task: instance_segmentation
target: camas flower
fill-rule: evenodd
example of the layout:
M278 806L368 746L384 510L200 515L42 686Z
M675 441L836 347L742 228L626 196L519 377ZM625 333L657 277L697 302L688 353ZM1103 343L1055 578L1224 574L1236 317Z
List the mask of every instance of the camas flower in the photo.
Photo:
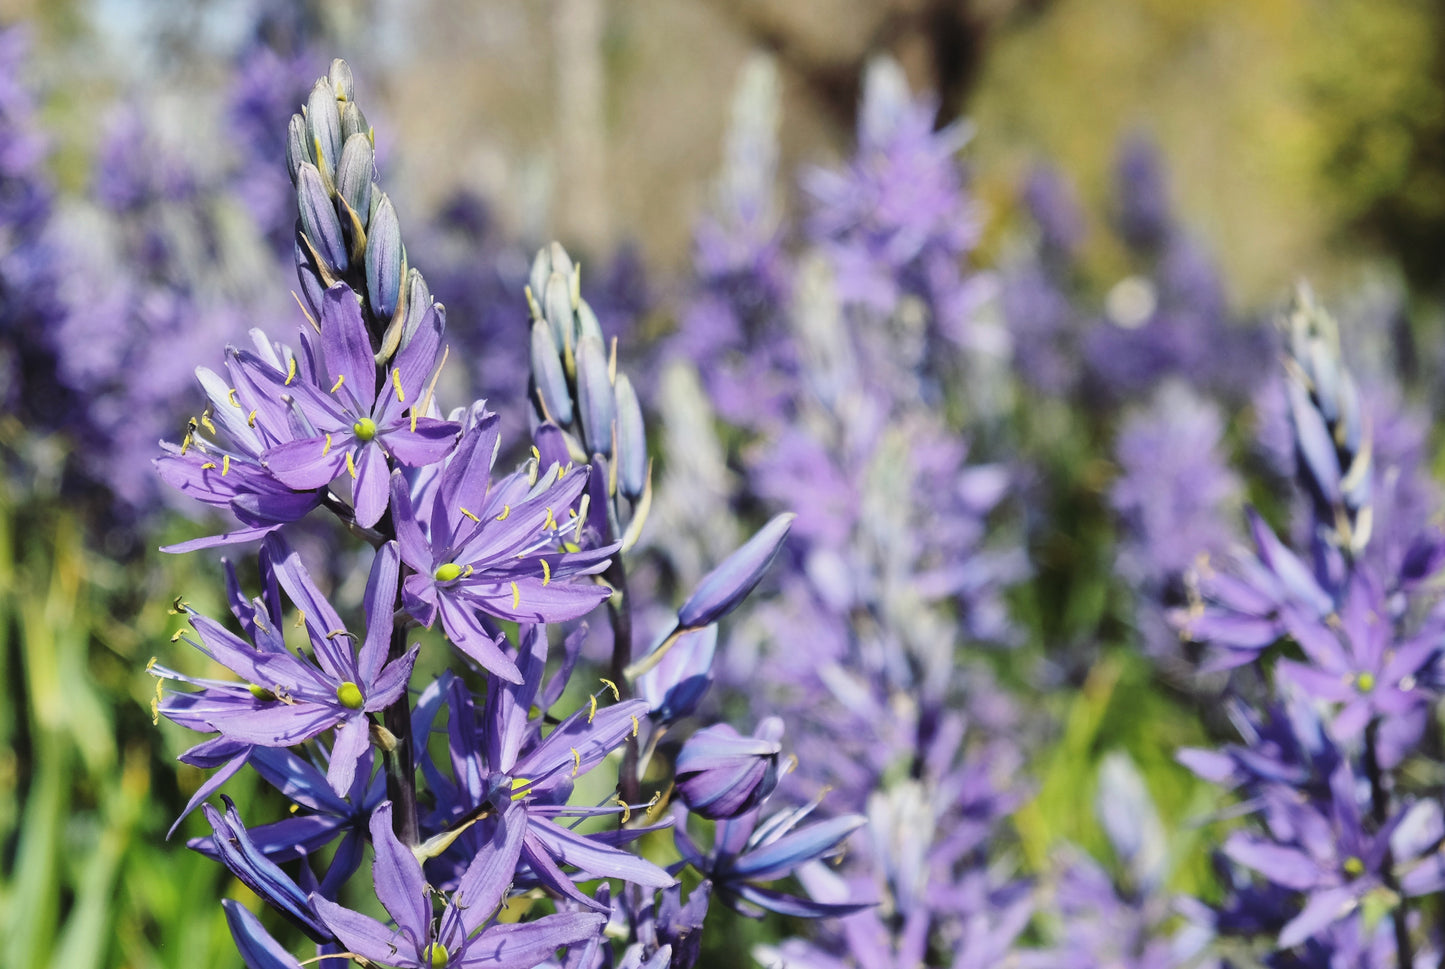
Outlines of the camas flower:
M411 615L429 628L439 615L447 636L457 647L488 670L515 683L522 682L516 664L496 645L496 635L478 613L524 623L578 619L610 596L606 585L561 580L602 571L617 546L564 552L564 534L557 518L579 498L588 479L588 467L550 467L540 474L535 464L492 484L491 472L499 447L498 418L487 413L467 431L443 470L416 497L400 472L392 475L393 516L404 562L416 572L404 581L404 606Z
M387 509L389 457L410 468L439 462L451 450L460 429L455 423L426 416L428 384L433 376L443 328L442 317L431 307L411 340L396 357L378 390L378 375L368 332L353 290L340 283L326 291L320 311L320 348L311 348L312 379L293 379L294 373L280 380L269 370L263 372L271 381L276 395L289 395L297 411L314 433L266 450L261 463L282 483L299 490L324 488L344 471L354 479L355 521L365 528L375 524ZM329 390L319 386L321 379L328 382Z
M433 917L432 891L414 854L393 834L391 802L385 802L372 814L371 831L376 854L373 870L376 895L396 923L395 929L313 893L310 900L323 922L349 950L376 964L404 969L481 969L529 969L549 959L559 947L583 941L601 930L604 919L596 913L574 912L552 915L527 923L488 924L500 908L518 865L526 826L517 807L502 813L493 836L478 852L447 899L439 920Z

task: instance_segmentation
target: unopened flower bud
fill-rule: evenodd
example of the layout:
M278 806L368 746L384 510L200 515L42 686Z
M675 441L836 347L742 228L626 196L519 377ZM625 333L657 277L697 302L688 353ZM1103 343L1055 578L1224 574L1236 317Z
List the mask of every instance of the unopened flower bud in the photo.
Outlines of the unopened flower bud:
M575 344L575 327L570 295L570 289L567 277L561 273L554 271L547 280L542 296L542 305L544 314L552 328L554 340L565 360L573 355Z
M305 120L300 114L293 114L288 125L286 149L288 169L293 186L297 185L300 167L304 163L310 162L314 164L315 160L313 156Z
M617 465L620 491L628 498L634 500L642 494L646 484L648 461L646 432L641 407L634 389L626 374L618 373L614 387L617 430L617 454L613 457Z
M341 112L341 131L343 144L353 136L358 135L366 136L367 142L371 143L371 131L370 126L359 106L354 102L347 102Z
M341 117L335 91L326 79L319 79L313 87L306 104L305 113L307 130L313 145L313 153L317 166L324 172L327 184L333 183L341 146Z
M678 611L678 624L685 628L695 628L715 622L736 607L752 590L762 578L781 546L796 515L786 512L774 517L747 542L701 580L694 592Z
M770 717L762 721L754 737L744 737L728 724L719 724L699 730L683 746L676 763L676 781L678 793L693 813L715 820L735 817L758 806L775 788L778 777L778 762L783 725L779 718Z
M576 353L577 381L577 401L585 444L590 454L602 454L611 457L612 428L615 415L613 389L609 380L606 351L600 339L587 336L579 342Z
M573 417L572 400L556 345L549 324L544 320L536 320L532 325L530 349L532 380L551 419L560 425L570 424Z
M298 206L303 232L318 256L332 273L344 273L349 265L349 258L343 241L341 225L329 193L315 165L304 163L300 168L298 180Z
M715 624L676 634L676 640L655 666L638 676L636 683L638 695L648 701L651 715L661 723L671 723L693 714L712 682L712 664L716 649L718 630Z
M338 101L350 102L355 100L353 71L344 59L336 58L331 63L328 74L328 79Z
M399 304L405 271L405 253L400 234L400 225L394 208L388 196L382 193L368 228L366 259L367 296L373 313L379 320L390 320Z

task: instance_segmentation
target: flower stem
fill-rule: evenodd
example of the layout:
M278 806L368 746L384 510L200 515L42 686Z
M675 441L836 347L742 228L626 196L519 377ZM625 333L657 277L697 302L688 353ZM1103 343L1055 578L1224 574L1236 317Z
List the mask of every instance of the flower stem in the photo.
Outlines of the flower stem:
M405 845L414 846L420 842L413 751L411 737L411 715L408 692L403 690L397 700L384 710L384 726L397 740L395 747L385 754L387 794L393 805L395 832L399 840ZM389 660L394 661L405 655L407 620L398 618L393 628Z

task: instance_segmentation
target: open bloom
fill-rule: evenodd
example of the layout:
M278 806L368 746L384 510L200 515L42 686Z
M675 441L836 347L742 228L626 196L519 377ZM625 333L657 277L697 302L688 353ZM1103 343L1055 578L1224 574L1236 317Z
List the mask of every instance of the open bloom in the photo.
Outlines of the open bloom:
M565 551L563 524L556 519L578 499L587 481L588 467L523 468L493 485L490 474L499 446L498 417L488 413L467 431L435 483L429 507L423 499L414 505L411 489L400 472L392 476L393 516L404 562L416 572L404 582L404 604L410 614L429 628L439 615L447 636L456 646L488 670L517 684L522 681L515 662L499 649L495 632L478 614L525 623L556 622L578 618L609 597L610 590L601 584L563 580L604 570L616 545L578 551Z
M313 355L317 378L330 382L325 387L289 373L283 381L267 370L277 395L286 395L315 433L266 450L262 463L280 482L297 489L324 488L345 471L353 480L355 519L360 526L371 527L387 509L388 456L404 466L419 467L441 460L450 450L460 429L456 424L425 415L429 404L427 389L433 374L443 328L441 315L431 308L378 387L378 374L366 326L353 290L340 284L326 291L320 311L320 346Z
M371 829L376 855L372 871L377 897L396 923L394 928L313 894L310 900L324 923L350 951L374 963L399 969L434 969L484 967L491 969L529 969L551 958L559 947L582 941L601 931L605 918L589 911L551 915L529 923L487 924L500 907L517 869L526 826L515 807L500 818L492 838L481 848L446 901L440 919L433 919L432 891L414 854L396 838L392 826L392 805L386 801L372 814Z

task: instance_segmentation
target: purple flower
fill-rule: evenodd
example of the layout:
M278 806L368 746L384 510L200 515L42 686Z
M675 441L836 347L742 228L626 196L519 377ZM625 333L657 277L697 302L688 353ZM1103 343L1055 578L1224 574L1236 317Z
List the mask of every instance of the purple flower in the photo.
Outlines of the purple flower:
M692 813L715 820L735 817L756 807L772 793L778 778L778 761L783 724L779 718L769 717L762 722L752 737L743 737L730 725L720 724L702 728L685 742L674 766L678 792Z
M600 931L604 920L600 915L581 912L557 914L526 923L488 924L499 910L518 866L525 826L516 807L500 814L493 837L478 851L447 898L440 919L433 919L432 891L414 854L394 836L391 802L383 802L372 815L371 832L376 854L372 875L377 898L395 921L395 929L313 893L311 901L322 921L349 950L373 962L403 969L443 969L450 966L496 969L528 969L551 958L559 947L580 942Z
M245 680L240 684L197 681L204 688L198 693L168 695L159 710L169 718L195 727L199 723L235 742L279 748L298 744L335 727L337 734L327 775L334 792L344 796L352 784L357 763L370 744L368 713L382 711L405 690L419 647L388 663L399 556L394 542L377 551L366 590L367 635L358 653L351 644L354 639L330 604L322 596L295 552L274 536L266 540L275 578L302 612L316 661L306 661L287 650L277 614L256 614L253 626L254 647L206 616L191 615L199 639L195 647Z
M576 524L564 516L587 484L588 467L525 467L493 485L491 474L499 446L498 419L489 413L468 429L439 476L415 497L401 473L392 476L393 516L404 562L415 571L404 582L404 602L408 612L429 628L439 615L449 640L487 669L516 683L522 682L515 662L502 652L480 614L521 622L565 621L583 616L611 594L605 585L567 580L605 570L615 545L581 551L562 551L566 532Z
M320 311L320 351L313 360L314 378L328 382L329 390L306 379L291 381L272 379L275 395L290 394L298 411L313 430L308 436L266 449L261 462L282 483L299 490L324 488L344 471L353 478L356 523L368 528L378 521L387 508L389 458L411 468L439 462L451 450L460 428L454 423L422 415L428 403L427 387L433 376L442 333L442 320L434 307L379 381L368 331L353 290L340 284L326 291Z

